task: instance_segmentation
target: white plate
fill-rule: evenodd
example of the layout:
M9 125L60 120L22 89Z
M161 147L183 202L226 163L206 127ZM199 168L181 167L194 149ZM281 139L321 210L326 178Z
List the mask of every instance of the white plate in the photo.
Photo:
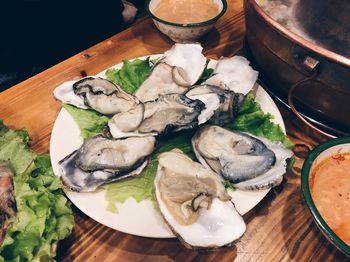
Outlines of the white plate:
M128 199L124 204L117 204L118 214L107 211L108 203L105 198L105 189L100 191L91 193L77 193L69 191L65 192L69 199L84 213L96 221L106 226L125 233L146 237L165 238L170 238L174 236L163 220L158 212L154 210L151 202L147 200L142 201L138 203L133 199ZM52 165L55 174L59 176L59 171L58 162L71 152L80 147L83 141L80 135L80 131L78 126L68 112L62 108L55 121L51 136L50 145L50 153ZM252 209L262 200L269 190L253 191L245 191L237 190L233 192L229 192L239 213L243 215ZM264 112L271 113L274 117L273 121L281 126L285 133L285 129L282 117L275 103L262 87L258 86L256 93L256 99L260 104ZM211 61L209 65L211 67L215 66L216 61ZM151 59L159 58L159 55L153 55ZM123 64L118 64L113 68L120 68ZM104 71L97 75L105 77ZM141 57L142 60L147 57Z

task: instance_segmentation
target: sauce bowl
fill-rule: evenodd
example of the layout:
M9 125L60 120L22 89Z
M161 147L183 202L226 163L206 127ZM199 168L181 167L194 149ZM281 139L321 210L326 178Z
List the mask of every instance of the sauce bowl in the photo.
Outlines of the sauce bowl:
M219 9L219 13L214 17L208 20L199 23L195 23L183 24L175 23L163 20L157 17L152 13L161 0L148 0L146 3L146 10L149 15L152 19L156 27L164 34L176 42L180 42L184 43L195 42L202 36L212 29L219 18L223 16L227 9L227 4L226 0L213 0L218 5Z
M344 137L342 138L337 138L329 140L319 145L311 151L304 163L302 168L301 175L301 184L304 197L306 201L307 205L316 224L321 231L329 241L341 251L348 256L350 256L350 247L343 240L338 237L335 233L327 224L319 212L312 198L310 187L310 177L312 173L314 167L323 160L334 155L338 153L345 152L350 152L350 137ZM332 208L331 206L328 208ZM349 173L350 176L350 170Z

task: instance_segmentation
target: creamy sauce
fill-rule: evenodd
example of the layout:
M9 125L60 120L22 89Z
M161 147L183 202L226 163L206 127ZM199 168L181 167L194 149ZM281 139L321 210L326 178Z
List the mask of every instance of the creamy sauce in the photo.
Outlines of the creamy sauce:
M165 21L181 24L186 24L203 22L209 20L213 18L219 14L219 5L215 4L213 0L176 0L178 1L170 0L161 0L158 5L154 8L153 14L157 17Z
M350 246L350 152L344 153L334 155L321 161L312 171L310 179L310 187L313 200L320 214L333 231L346 243Z

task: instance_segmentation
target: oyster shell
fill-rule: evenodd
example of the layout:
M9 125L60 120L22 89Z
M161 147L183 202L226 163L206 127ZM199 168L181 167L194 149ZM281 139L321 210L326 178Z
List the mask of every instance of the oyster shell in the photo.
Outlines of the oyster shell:
M135 93L135 95L141 102L151 101L157 99L161 94L178 93L185 93L188 89L188 87L194 85L198 80L204 71L206 64L206 59L202 53L202 48L200 44L182 44L176 43L171 49L165 52L163 56L154 66L150 75L139 88Z
M92 109L102 114L111 115L129 110L133 106L138 103L138 100L133 96L126 93L120 88L113 83L103 78L87 77L75 82L71 81L62 84L54 90L54 96L63 103L67 103L83 109Z
M248 190L269 188L278 185L282 182L283 176L286 170L286 159L293 155L292 151L285 149L281 143L277 142L273 142L266 139L255 137L246 133L235 131L230 131L218 126L214 126L208 125L198 130L192 140L192 145L198 160L204 165L210 168L223 177L231 181L236 188Z
M81 147L60 161L61 175L63 181L71 190L79 192L90 192L95 190L98 186L128 177L140 174L147 163L147 158L154 150L156 141L153 136L141 137L134 137L117 140L111 140L101 136L95 136L85 141Z
M167 95L162 95L156 100L143 103L136 105L128 111L117 114L108 122L109 131L114 138L117 138L134 136L155 135L172 131L178 131L191 128L197 125L197 118L205 106L200 100L193 100L181 94L165 94Z
M237 93L241 93L245 95L252 89L258 77L258 72L252 69L249 64L250 63L245 57L239 56L235 56L230 58L222 58L219 60L213 73L213 76L206 80L204 84L219 86L223 89L228 89Z
M156 198L163 217L174 233L186 247L196 249L203 249L207 250L225 246L229 246L245 232L246 226L242 218L236 210L226 190L215 173L198 163L194 162L181 151L177 149L163 153L159 157L159 163L155 181Z
M245 98L243 94L236 93L232 91L228 90L224 90L219 87L211 85L204 84L202 85L195 86L188 91L185 95L192 99L197 99L201 101L205 104L205 108L198 117L198 124L202 124L206 122L217 125L223 125L228 123L234 119L238 112Z

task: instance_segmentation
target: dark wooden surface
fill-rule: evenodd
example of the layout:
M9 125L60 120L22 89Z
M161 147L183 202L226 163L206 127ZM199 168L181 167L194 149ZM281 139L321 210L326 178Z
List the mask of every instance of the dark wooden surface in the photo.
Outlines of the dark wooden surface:
M272 190L254 209L244 216L247 226L247 230L243 237L232 247L212 253L199 253L186 249L175 239L155 239L132 236L108 228L94 221L74 208L76 223L72 236L61 243L58 252L58 260L66 261L225 261L345 261L347 258L334 248L320 232L314 223L303 198L300 186L300 171L304 158L314 146L326 139L309 130L293 116L289 110L279 106L286 125L288 136L296 145L296 162L293 172L287 174L283 184ZM150 19L143 18L130 28L17 85L0 94L0 118L12 128L27 128L32 138L32 147L39 152L48 152L51 132L56 117L61 107L60 103L54 100L52 92L57 85L67 80L78 79L84 74L93 75L125 59L151 54L162 53L174 43L157 31ZM217 23L216 28L200 40L205 49L205 55L214 58L233 55L242 49L243 38L245 29L242 0L236 0L228 2L228 9L224 17Z

